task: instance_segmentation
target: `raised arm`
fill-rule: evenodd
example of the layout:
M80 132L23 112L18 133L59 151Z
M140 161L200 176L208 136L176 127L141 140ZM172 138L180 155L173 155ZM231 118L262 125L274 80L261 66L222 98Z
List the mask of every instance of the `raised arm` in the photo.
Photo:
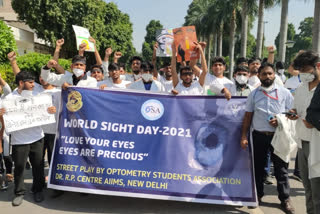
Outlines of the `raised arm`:
M59 58L59 54L62 46L64 44L64 40L63 38L56 41L56 48L54 53L53 60L54 60L58 63ZM62 74L66 73L65 72L64 68L61 65L57 64L55 68L57 72L57 73Z
M11 65L14 75L15 77L20 71L20 69L17 64L16 58L16 54L13 50L12 52L8 53L8 55L7 55Z
M51 68L55 68L56 67L58 63L54 60L51 59L47 64L47 65L42 68L41 71L41 76L43 79L45 81L53 85L61 87L65 82L66 81L65 76L65 74L57 74L50 72Z
M275 63L274 62L274 55L275 49L274 51L274 46L269 46L268 48L267 46L268 54L268 58L267 62L271 64Z
M202 87L204 84L207 72L207 65L205 57L201 44L195 42L196 46L196 50L200 53L201 60L202 72L199 78L199 83Z
M86 49L87 45L86 43L81 43L79 46L79 48L78 55L83 56L84 56L84 53Z
M173 88L174 88L178 85L179 81L176 69L176 48L174 42L172 44L172 55L171 62L172 78Z
M109 75L108 67L109 65L109 58L112 53L112 48L110 47L105 50L105 55L104 59L102 63L102 67L104 72L104 79L107 79Z
M119 59L122 57L122 53L120 51L116 51L115 53L114 51L114 56L113 61L114 63L118 63Z
M1 76L0 74L0 84L2 87L3 91L3 95L5 96L11 93L12 91L10 87L7 83Z
M90 42L94 43L95 52L94 53L96 61L97 66L98 65L102 65L102 60L100 56L99 52L96 46L96 42L94 38L92 37L90 37L89 40Z
M156 78L158 78L157 66L156 65L157 61L156 56L156 52L158 48L158 43L156 42L153 46L153 50L152 61L153 67L154 65L153 76Z

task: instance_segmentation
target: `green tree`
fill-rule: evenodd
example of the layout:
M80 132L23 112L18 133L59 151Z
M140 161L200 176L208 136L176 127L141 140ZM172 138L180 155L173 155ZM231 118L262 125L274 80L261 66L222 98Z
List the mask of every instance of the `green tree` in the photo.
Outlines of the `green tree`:
M296 34L294 25L291 23L289 23L288 26L286 35L287 35L286 41L291 40L292 42L295 38L295 36ZM280 32L279 32L275 40L275 45L277 50L279 50L280 42ZM290 55L290 54L292 50L290 50L286 48L286 52L285 56ZM280 60L278 61L283 61L283 62L286 60L282 60L278 57L276 57ZM279 55L279 52L276 53Z
M50 44L55 44L56 39L65 38L65 43L63 47L68 53L69 58L76 53L76 43L72 25L78 25L88 28L92 36L96 39L98 48L100 48L100 53L104 54L104 49L111 46L115 50L120 51L125 55L120 59L125 60L135 52L135 50L132 44L132 23L131 23L128 15L121 12L114 3L107 3L101 0L53 0L49 1L31 0L12 0L12 7L18 15L19 19L26 22L37 34L39 38L43 39Z
M151 61L153 52L153 45L155 44L156 40L156 31L159 30L163 29L163 25L161 24L159 20L151 20L146 27L146 32L145 40L142 46L142 54L143 58L147 61Z
M300 30L299 34L296 35L294 39L295 43L296 42L293 48L293 52L297 53L300 50L310 50L312 47L312 31L313 27L314 19L313 17L306 17L301 23L300 21L300 25L298 29Z
M3 63L8 61L7 58L7 54L12 51L16 49L16 43L14 37L10 28L1 20L0 21L0 59L0 63Z

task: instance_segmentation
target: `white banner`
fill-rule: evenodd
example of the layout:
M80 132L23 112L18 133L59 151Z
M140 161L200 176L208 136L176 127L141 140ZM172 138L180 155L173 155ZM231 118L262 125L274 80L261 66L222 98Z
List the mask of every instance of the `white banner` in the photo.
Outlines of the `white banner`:
M55 119L54 114L48 114L47 108L53 106L52 101L52 96L48 94L40 94L40 95L28 97L16 97L2 100L2 108L5 108L6 111L3 117L4 117L5 128L7 133L37 126L48 124L55 123Z
M86 42L87 46L85 51L91 52L95 52L94 43L90 42L89 40L90 34L88 29L86 28L74 25L72 25L73 29L75 33L76 38L77 50L79 50L79 45Z

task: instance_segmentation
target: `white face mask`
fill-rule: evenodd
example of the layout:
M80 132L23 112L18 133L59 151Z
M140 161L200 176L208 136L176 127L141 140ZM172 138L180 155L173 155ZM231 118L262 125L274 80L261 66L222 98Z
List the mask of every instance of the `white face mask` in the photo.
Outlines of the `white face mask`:
M120 80L126 80L126 75L120 75Z
M137 74L133 74L134 78L134 80L137 80L141 78L141 74L135 75Z
M248 80L248 77L247 77L243 75L237 75L236 77L236 81L241 85L247 84Z
M283 75L285 70L283 69L279 69L278 72L282 75Z
M301 82L306 83L312 82L315 78L315 75L312 73L301 73L300 71L300 78Z
M142 78L145 82L149 82L152 81L153 77L153 75L148 73L144 73L142 74Z
M267 87L265 87L261 86L261 87L264 91L269 92L272 90L273 90L274 86L274 82L271 86Z
M73 70L73 74L77 77L79 77L84 74L84 70L75 68Z

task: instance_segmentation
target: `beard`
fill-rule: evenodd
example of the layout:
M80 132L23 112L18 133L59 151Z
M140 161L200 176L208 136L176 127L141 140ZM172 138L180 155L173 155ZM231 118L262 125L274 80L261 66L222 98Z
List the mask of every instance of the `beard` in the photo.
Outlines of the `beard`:
M270 80L272 79L266 79L264 80L259 80L261 81L261 85L264 87L268 88L269 87L274 83L274 79Z
M140 73L140 70L133 70L133 73L137 75Z

